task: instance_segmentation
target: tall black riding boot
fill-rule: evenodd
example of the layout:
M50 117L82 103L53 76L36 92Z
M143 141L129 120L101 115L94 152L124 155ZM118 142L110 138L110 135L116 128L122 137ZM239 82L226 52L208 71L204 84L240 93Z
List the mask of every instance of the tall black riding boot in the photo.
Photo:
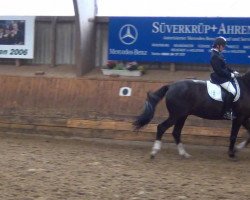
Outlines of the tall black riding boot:
M224 110L223 108L224 113L223 117L226 119L232 120L236 117L234 116L233 115L232 106L234 98L234 97L235 96L230 93L229 92L226 96L224 103Z

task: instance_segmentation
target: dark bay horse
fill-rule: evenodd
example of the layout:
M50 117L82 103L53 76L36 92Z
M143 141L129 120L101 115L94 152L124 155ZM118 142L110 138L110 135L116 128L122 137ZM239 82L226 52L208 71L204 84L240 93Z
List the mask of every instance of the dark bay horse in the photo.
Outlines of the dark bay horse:
M168 118L157 126L157 130L156 139L151 152L151 157L152 159L161 148L161 139L166 130L172 126L174 126L172 134L177 145L179 154L185 157L189 157L190 156L185 150L181 142L181 132L184 125L185 121L189 115L194 115L205 119L216 120L223 120L223 102L213 100L208 94L206 83L205 81L187 80L179 81L172 84L163 86L154 92L149 92L145 104L144 109L141 115L139 115L133 123L135 130L138 130L149 123L153 119L156 106L159 102L161 100L165 97L167 107L169 114ZM250 117L250 72L248 72L244 75L237 78L241 91L241 95L238 101L234 103L233 107L236 117L232 121L229 149L228 153L229 157L234 157L237 149L235 145L238 133L242 124L247 130L250 135L250 122L248 118ZM237 147L242 148L248 144L250 139L249 138Z

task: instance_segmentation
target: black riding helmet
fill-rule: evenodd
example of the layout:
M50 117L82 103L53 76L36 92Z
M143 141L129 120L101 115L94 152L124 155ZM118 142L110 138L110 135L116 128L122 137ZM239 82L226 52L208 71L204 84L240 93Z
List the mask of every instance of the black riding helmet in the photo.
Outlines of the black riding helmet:
M217 45L226 46L227 41L226 40L224 37L220 36L221 37L217 37L214 41L213 46L214 49Z

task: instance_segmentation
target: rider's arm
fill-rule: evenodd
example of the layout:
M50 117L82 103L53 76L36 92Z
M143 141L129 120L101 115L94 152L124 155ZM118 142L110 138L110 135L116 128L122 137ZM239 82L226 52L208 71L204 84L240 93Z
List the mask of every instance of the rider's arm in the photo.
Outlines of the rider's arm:
M215 73L222 77L228 78L229 79L234 77L231 77L235 75L231 75L234 73L231 73L231 69L227 68L226 65L225 61L220 58L219 56L215 55L213 55L211 59L211 61L210 61L214 71L215 71Z

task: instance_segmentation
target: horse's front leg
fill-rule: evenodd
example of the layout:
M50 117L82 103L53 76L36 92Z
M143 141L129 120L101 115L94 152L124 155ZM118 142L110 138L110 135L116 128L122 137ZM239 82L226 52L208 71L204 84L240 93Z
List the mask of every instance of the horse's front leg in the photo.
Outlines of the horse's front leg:
M228 154L230 158L234 158L235 157L235 153L236 151L234 147L235 147L235 145L237 138L238 133L241 125L241 121L240 120L236 118L236 119L233 120L232 125L230 138L230 142Z
M247 146L250 142L250 138L248 135L248 138L242 142L237 145L236 146L236 150L239 151L246 147L247 147Z
M236 146L237 151L241 150L246 147L247 147L247 146L250 142L250 120L248 119L246 119L242 124L247 131L247 138L242 142L237 145Z

